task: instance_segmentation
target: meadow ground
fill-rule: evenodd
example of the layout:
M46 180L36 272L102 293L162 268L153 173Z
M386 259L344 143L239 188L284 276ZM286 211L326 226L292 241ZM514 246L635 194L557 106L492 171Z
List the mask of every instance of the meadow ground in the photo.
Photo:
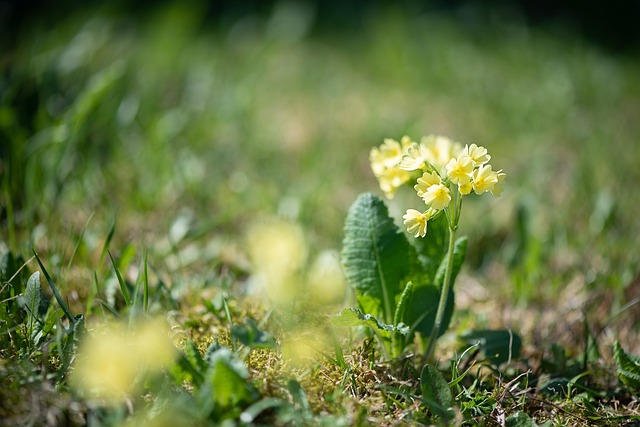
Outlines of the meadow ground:
M308 10L286 3L267 18L249 16L219 28L202 28L198 10L174 4L137 19L94 13L70 17L58 26L22 34L15 49L2 55L4 72L0 81L1 267L0 307L1 359L0 425L119 425L126 423L201 425L216 424L403 425L441 423L479 425L638 425L640 418L638 365L620 379L612 348L616 339L628 355L640 355L640 259L638 252L640 189L640 57L612 53L561 31L533 29L499 20L489 28L475 28L438 14L410 17L391 11L370 14L358 32L308 33ZM325 348L319 344L324 319L355 302L339 267L346 211L361 192L381 193L369 166L369 150L387 137L442 134L463 142L485 145L508 178L500 198L468 198L458 232L469 237L465 263L455 285L457 307L449 330L437 344L438 365L453 393L452 412L442 413L425 401L420 379L419 346L409 346L402 356L388 360L363 330L341 330ZM112 319L132 319L141 312L167 321L178 354L175 363L114 403L92 398L68 380L77 366L76 345L98 334L100 324ZM468 331L508 329L521 338L519 353L496 366L460 339ZM260 278L279 262L292 268L285 294L266 293ZM399 225L403 211L416 202L414 193L401 191L388 205ZM37 299L28 277L39 270L43 295ZM318 291L314 304L286 299ZM52 294L52 285L59 291L63 304Z

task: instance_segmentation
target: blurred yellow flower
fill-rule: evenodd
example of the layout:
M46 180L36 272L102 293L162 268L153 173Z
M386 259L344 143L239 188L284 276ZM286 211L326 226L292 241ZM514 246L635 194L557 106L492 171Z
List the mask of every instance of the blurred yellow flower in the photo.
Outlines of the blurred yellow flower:
M404 153L402 146L398 141L390 138L386 138L381 146L372 148L370 152L370 161L372 169L375 175L378 175L384 172L384 169L397 167Z
M469 183L471 178L469 174L473 171L474 165L472 159L468 156L464 154L460 154L457 158L453 158L447 163L446 167L447 175L454 184L458 184L463 185Z
M427 223L430 217L425 213L420 212L414 209L408 209L403 217L404 221L403 222L406 227L408 232L414 235L415 238L420 237L425 237L427 230Z
M346 288L346 281L340 261L339 255L331 251L323 251L318 256L310 268L308 284L309 288L309 296L321 304L333 304L340 303L344 299Z
M436 210L441 210L447 207L451 200L450 190L443 184L436 184L431 186L426 190L422 196L422 198L426 204Z
M329 351L332 347L328 333L328 329L324 328L307 325L306 331L295 331L288 335L281 343L282 353L283 359L290 363L292 367L306 367L323 357L322 355Z
M393 199L398 188L399 188L404 184L408 182L411 178L410 172L397 168L388 168L381 174L377 176L379 183L381 189L387 198Z
M443 173L446 165L451 159L457 157L462 152L462 148L461 144L450 139L444 136L436 135L430 135L422 138L421 142L423 157L424 155L425 160L435 167L439 172Z
M496 172L497 176L497 181L494 186L492 190L490 190L492 194L496 197L500 196L500 195L503 191L503 186L506 176L502 169Z
M148 320L131 329L127 329L120 323L112 323L99 327L92 336L87 336L81 344L70 380L71 386L91 398L101 399L114 404L119 402L136 391L141 377L169 366L176 356L176 350L168 336L168 328L164 322L157 320Z
M390 138L386 138L381 146L372 148L370 152L370 161L372 170L378 181L381 189L389 199L393 198L398 188L410 180L411 175L408 171L400 169L399 165L403 156L411 145L411 140L408 136L404 136L400 142Z
M478 168L474 170L472 174L473 184L473 190L479 195L485 192L494 190L495 185L498 181L498 174L492 170L491 165L482 165Z
M248 254L257 279L271 302L278 304L288 304L299 298L304 291L300 277L300 273L305 265L307 257L307 246L303 230L296 224L282 220L273 219L257 222L249 228L247 235Z

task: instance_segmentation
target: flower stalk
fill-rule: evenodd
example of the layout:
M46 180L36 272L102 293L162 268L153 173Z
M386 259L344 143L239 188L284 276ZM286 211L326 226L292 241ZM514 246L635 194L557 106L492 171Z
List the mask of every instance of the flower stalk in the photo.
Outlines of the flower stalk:
M424 355L425 360L429 361L432 357L435 350L435 344L439 335L446 308L448 296L451 288L451 281L453 265L455 236L456 230L450 224L449 226L448 247L446 256L447 260L444 278L440 294L440 298L433 327L428 342Z

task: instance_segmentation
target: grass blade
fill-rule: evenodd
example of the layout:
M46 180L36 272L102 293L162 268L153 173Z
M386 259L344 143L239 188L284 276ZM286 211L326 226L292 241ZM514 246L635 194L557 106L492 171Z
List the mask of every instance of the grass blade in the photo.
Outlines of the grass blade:
M143 312L146 313L148 312L148 299L149 293L148 274L148 270L147 255L146 250L143 255L143 275L144 273L143 280Z
M102 249L98 271L99 270L101 269L108 251L109 249L110 244L115 233L116 223L115 218L111 225L106 239Z
M34 249L33 251L34 255L54 295L58 303L62 309L66 317L68 318L72 325L75 325L76 320L65 303L55 284L51 278L37 254Z
M76 244L73 251L66 268L68 272L79 250L79 248L82 242L87 228L94 214L92 212L91 214L87 220L84 227L83 228Z
M107 252L114 268L115 273L122 293L127 306L131 306L131 301L129 293L125 283L122 277L114 259L112 255L108 249Z

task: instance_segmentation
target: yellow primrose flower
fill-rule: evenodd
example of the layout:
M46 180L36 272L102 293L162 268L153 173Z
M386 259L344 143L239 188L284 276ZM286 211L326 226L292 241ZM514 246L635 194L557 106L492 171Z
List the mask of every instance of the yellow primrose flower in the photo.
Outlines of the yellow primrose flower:
M466 145L463 152L466 156L470 157L474 164L474 166L482 165L488 162L492 158L488 153L486 148L481 146L477 146L475 143L470 145Z
M492 171L491 165L482 165L478 168L474 170L472 174L473 182L473 188L476 194L482 194L485 192L494 190L495 185L498 181L498 174L494 171Z
M122 323L110 323L97 328L94 334L86 337L81 344L70 380L72 386L90 397L101 399L111 403L117 403L137 390L142 374L157 371L169 366L177 355L176 350L168 336L168 327L162 320L144 321L134 329L126 329Z
M387 198L392 199L395 195L397 189L410 180L411 176L410 172L397 168L391 168L385 170L383 174L377 176L380 188L384 193Z
M422 197L429 187L433 186L431 185L441 184L441 180L437 173L433 173L425 172L421 177L417 179L417 183L414 187L419 197Z
M370 155L370 161L372 169L375 175L382 173L386 169L396 167L400 161L404 152L402 145L397 141L390 138L386 138L381 146L372 148Z
M422 138L421 143L424 159L433 165L438 171L442 171L451 158L455 158L461 153L462 149L461 144L443 136L437 135L430 135Z
M471 181L469 181L464 184L458 184L458 190L461 195L469 195L472 190L472 185Z
M425 160L422 151L421 146L414 142L412 145L408 147L399 164L399 168L408 171L413 171L419 169L425 168Z
M423 194L422 198L426 204L436 210L441 210L447 207L451 200L450 190L443 184L436 184L430 186Z
M469 175L473 170L474 167L473 160L468 156L463 153L456 158L453 158L447 163L446 168L447 174L450 179L454 184L458 184L463 185L468 183L471 179Z
M285 305L293 302L302 296L303 291L299 284L300 273L306 262L308 249L303 230L299 225L282 220L271 220L267 221L258 221L250 227L247 233L247 243L249 259L253 268L255 279L265 293L269 301L275 305Z
M496 197L500 196L503 190L503 186L506 176L502 169L496 172L497 176L497 181L494 186L492 190L489 191Z
M404 153L405 152L406 152L409 147L413 144L415 144L415 142L411 140L410 136L404 135L401 139L400 143Z
M403 222L406 227L408 232L414 235L415 238L420 237L425 237L427 230L427 223L430 217L425 213L420 212L414 209L408 209L403 217L404 221Z

